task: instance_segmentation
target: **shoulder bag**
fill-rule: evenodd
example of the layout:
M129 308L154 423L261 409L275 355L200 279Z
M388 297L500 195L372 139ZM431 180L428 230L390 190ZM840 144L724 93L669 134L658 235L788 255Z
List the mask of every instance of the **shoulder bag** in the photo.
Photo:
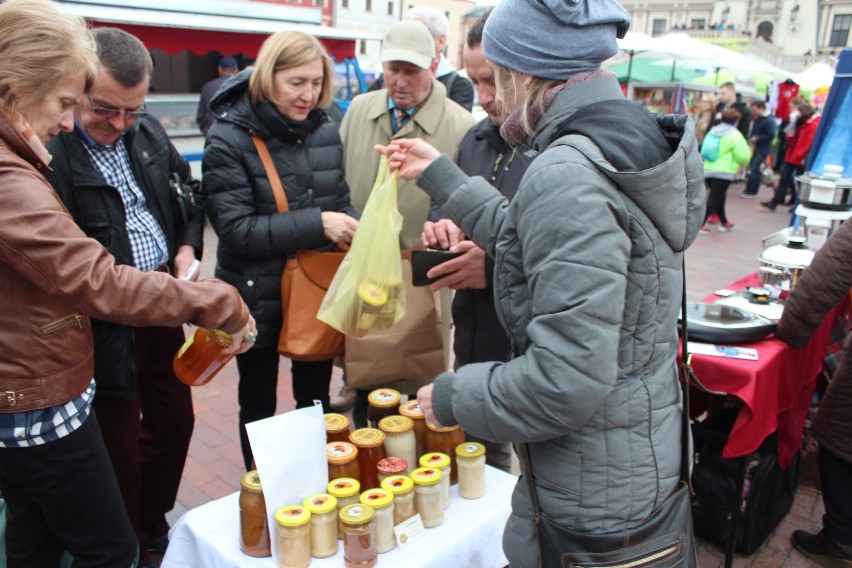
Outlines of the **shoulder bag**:
M278 345L278 352L292 359L302 361L319 361L331 359L343 355L345 342L342 334L316 317L329 286L346 253L337 251L323 252L308 250L299 250L287 260L281 280L282 324ZM289 207L282 183L264 140L256 135L251 135L262 162L272 189L279 212L289 212Z

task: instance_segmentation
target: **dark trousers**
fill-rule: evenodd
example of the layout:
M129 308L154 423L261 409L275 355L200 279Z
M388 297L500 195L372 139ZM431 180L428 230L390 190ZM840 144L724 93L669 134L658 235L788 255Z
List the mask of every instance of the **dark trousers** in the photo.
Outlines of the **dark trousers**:
M266 348L253 348L245 353L236 356L239 378L238 390L240 441L246 469L250 470L253 457L245 427L247 423L274 416L277 403L276 391L278 380L279 356L276 346ZM292 361L291 371L293 394L297 409L312 406L315 399L321 401L324 413L331 412L329 401L329 389L332 371L333 359L315 362Z
M94 415L90 415L89 419L72 433L54 442L27 448L0 448L0 489L7 504L7 564L9 568L56 568L64 551L68 550L75 559L73 566L77 568L122 568L134 566L137 558L137 541L122 502L118 485Z
M803 172L803 168L784 162L781 168L779 180L775 193L771 201L774 205L781 205L785 203L787 191L791 191L790 203L795 202L797 195L795 176Z
M725 211L726 194L728 189L732 182L732 180L713 178L707 178L705 181L709 194L704 222L714 213L718 215L720 221L723 225L728 223Z
M133 400L124 400L95 395L94 404L104 441L114 468L124 503L140 544L140 562L143 566L148 560L148 541L166 535L169 529L165 516L174 506L194 425L194 416L190 388L176 377L173 370L173 357L184 341L183 328L148 327L135 329L135 357L136 395Z
M819 472L822 489L822 496L826 512L823 518L823 527L825 534L831 541L846 546L852 546L852 482L852 464L836 456L821 446L819 450Z
M758 193L761 183L761 167L766 158L767 154L763 154L755 148L753 157L749 167L749 174L744 194L755 195Z

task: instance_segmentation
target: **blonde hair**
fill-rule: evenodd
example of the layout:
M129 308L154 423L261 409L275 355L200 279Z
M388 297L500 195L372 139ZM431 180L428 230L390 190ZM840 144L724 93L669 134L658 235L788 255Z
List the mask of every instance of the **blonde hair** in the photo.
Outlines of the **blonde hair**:
M63 12L50 0L9 0L0 6L0 109L16 111L33 106L45 98L60 85L72 79L84 77L87 92L95 80L98 72L98 60L95 45L83 19Z
M556 86L563 84L566 81L533 77L530 85L527 89L523 100L520 121L523 131L528 135L533 134L535 129L533 117L540 118L545 110L544 100L549 90ZM511 93L513 98L517 98L517 81L524 82L524 75L519 72L498 64L494 63L495 73L495 83L501 94ZM513 109L507 107L505 97L500 97L500 111L503 116L510 114Z
M298 31L281 31L272 35L265 40L258 54L248 87L252 102L275 102L274 74L278 71L300 66L321 59L324 73L321 92L317 102L317 107L327 108L332 101L334 69L332 61L322 44L313 36Z

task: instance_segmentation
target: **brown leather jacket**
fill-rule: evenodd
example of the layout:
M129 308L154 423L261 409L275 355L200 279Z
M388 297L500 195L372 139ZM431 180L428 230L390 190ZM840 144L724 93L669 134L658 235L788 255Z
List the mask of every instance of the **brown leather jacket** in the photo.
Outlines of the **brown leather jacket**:
M41 173L50 171L11 124L0 113L0 412L7 413L45 408L69 401L83 392L93 377L93 347L89 316L132 326L178 326L185 322L232 332L240 331L250 314L235 288L215 280L193 283L178 280L164 273L144 273L128 266L116 266L109 252L80 230Z

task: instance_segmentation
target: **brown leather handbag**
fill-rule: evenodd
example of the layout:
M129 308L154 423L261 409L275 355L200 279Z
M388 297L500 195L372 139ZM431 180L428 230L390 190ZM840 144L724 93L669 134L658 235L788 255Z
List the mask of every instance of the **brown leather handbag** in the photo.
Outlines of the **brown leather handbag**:
M278 352L294 360L305 361L319 361L331 359L343 355L345 346L344 335L320 320L316 316L330 284L346 253L338 251L320 252L309 250L299 250L287 260L281 279L282 325L278 345ZM256 135L251 135L273 191L277 207L279 212L289 212L289 207L281 181L264 140Z

